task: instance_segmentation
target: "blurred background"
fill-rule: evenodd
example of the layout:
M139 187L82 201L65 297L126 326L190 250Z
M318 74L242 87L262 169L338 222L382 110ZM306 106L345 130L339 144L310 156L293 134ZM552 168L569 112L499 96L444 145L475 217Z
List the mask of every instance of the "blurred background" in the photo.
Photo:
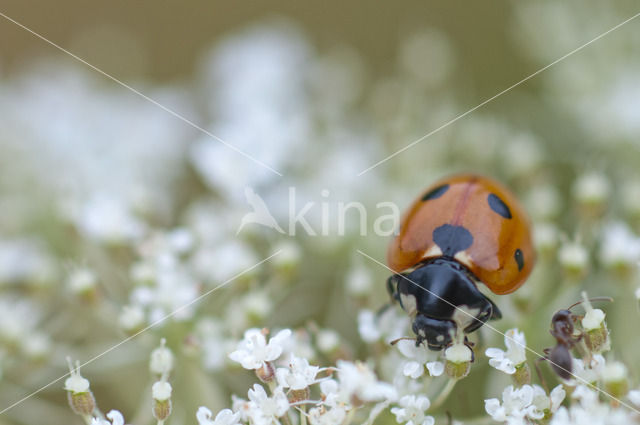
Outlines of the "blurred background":
M389 238L372 233L377 203L388 201L404 208L438 177L461 171L489 174L511 187L531 215L541 258L532 279L512 297L493 297L505 315L498 328L520 327L536 352L553 344L547 331L552 313L579 300L580 290L617 299L608 309L616 358L626 361L636 378L639 343L631 323L637 320L636 268L640 255L640 79L640 22L634 20L373 169L369 167L638 13L634 2L429 2L223 2L201 1L24 2L4 0L0 12L178 114L182 119L90 68L3 17L0 22L0 410L66 372L65 355L85 361L280 249L282 255L121 347L84 368L101 407L120 409L130 423L151 423L148 354L164 336L177 357L172 424L195 423L195 410L203 403L216 410L230 405L230 393L244 394L253 378L224 360L247 327L296 328L316 364L329 365L339 358L380 360L387 345L364 343L358 333L357 310L375 310L387 301L384 284L388 271L355 253L358 248L383 262ZM290 188L295 187L299 211L304 202L325 202L333 215L339 202L362 202L369 214L364 236L357 220L347 222L346 235L339 235L333 221L326 235L309 236L302 228L295 237L251 225L235 234L247 207L245 187L261 195L279 224L289 220ZM61 381L1 415L0 423L81 423L68 408ZM489 371L480 349L471 377L458 386L440 413L453 410L456 420L482 416L483 402L473 391L479 384L486 398L497 396L505 381ZM277 171L282 177L204 133L204 129ZM502 337L483 331L481 347L501 345ZM320 230L322 212L319 207L309 214L310 225ZM318 347L319 336L333 336L331 347ZM395 423L389 414L375 423Z

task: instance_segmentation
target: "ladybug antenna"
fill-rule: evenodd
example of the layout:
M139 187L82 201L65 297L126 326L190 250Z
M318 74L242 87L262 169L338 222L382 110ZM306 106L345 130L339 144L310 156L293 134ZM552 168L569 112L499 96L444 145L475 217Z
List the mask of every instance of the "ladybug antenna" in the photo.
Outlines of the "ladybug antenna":
M403 340L415 341L416 339L417 338L407 337L401 337L394 340L390 341L390 345L394 346L399 342Z
M600 301L613 302L614 300L613 298L609 297L596 297L588 299L589 302ZM568 307L567 310L571 310L574 307L583 303L588 300L581 300Z

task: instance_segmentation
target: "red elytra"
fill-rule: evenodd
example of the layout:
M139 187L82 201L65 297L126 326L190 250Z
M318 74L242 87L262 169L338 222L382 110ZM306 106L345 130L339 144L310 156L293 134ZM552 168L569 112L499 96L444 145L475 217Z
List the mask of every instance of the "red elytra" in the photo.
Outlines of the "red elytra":
M388 264L397 274L415 267L425 260L441 257L450 257L467 267L474 276L496 294L508 294L519 288L527 279L535 263L536 255L533 247L529 221L524 210L513 194L497 181L487 177L466 174L452 176L439 181L427 189L411 206L402 221L399 234L391 243L388 252Z

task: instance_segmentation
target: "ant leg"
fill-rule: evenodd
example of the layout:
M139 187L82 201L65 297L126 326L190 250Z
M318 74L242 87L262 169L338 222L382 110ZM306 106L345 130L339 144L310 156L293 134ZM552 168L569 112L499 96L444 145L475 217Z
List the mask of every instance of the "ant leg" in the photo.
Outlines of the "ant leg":
M548 394L549 393L549 389L543 376L540 368L539 365L540 362L548 360L548 358L546 357L538 357L534 363L534 364L538 378L542 386L545 390ZM548 350L548 348L544 350L545 354L548 355L549 348Z

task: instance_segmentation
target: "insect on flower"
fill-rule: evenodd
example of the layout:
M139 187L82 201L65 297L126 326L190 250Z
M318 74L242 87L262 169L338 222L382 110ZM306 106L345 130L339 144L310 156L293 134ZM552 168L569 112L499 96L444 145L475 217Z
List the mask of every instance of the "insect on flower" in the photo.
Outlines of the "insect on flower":
M556 340L556 345L552 348L544 349L545 357L540 357L538 361L548 361L556 374L563 379L570 379L573 374L573 360L571 351L579 342L583 340L584 332L577 330L575 324L585 316L572 313L571 309L583 303L593 301L614 301L610 298L606 297L600 297L588 299L585 299L575 303L566 309L557 311L552 317L550 333ZM537 374L541 375L539 369Z
M391 295L413 319L412 326L418 345L425 341L431 350L441 350L452 343L452 337L460 327L467 334L479 329L486 321L502 318L498 307L478 289L478 282L484 283L492 292L502 295L513 292L525 282L533 267L536 259L528 218L515 197L501 184L489 178L473 175L456 175L437 182L415 201L402 221L399 235L391 242L388 252L389 267L396 272L386 282Z

